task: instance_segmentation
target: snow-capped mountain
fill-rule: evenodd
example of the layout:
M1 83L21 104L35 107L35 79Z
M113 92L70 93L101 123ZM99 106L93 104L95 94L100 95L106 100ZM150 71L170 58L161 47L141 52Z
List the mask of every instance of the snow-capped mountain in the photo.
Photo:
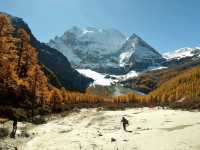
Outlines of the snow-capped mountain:
M160 54L139 37L134 34L129 38L123 35L120 31L113 29L101 29L92 27L84 28L73 27L65 32L61 37L56 37L48 43L49 46L57 49L65 55L71 63L74 68L79 69L90 69L99 72L103 73L116 74L123 74L127 73L132 70L141 71L151 66L157 65L164 60Z
M117 65L116 61L114 57L115 54L124 42L125 42L126 38L123 34L116 30L112 29L101 29L90 27L82 29L81 29L77 27L73 27L72 29L66 31L61 37L57 37L49 42L48 45L59 50L68 58L72 65L76 68L88 68L96 70L100 70L102 68L110 66L113 67L117 67Z
M200 47L197 47L193 48L181 48L176 50L172 52L168 52L163 54L163 57L169 60L176 59L180 59L188 57L199 57L200 55Z
M135 34L133 34L122 46L122 47L119 52L120 53L119 57L120 57L119 61L119 65L127 70L131 70L142 71L152 66L159 66L161 62L162 62L165 60L162 56L161 54L160 54L153 48L138 36Z

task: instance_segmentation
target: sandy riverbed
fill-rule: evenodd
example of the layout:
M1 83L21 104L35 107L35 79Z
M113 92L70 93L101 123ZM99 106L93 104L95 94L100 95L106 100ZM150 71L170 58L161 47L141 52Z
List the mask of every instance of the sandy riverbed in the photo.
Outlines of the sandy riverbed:
M36 135L22 146L22 150L81 150L79 149L86 150L132 150L200 150L200 112L194 112L174 110L166 110L154 108L153 109L147 108L140 108L136 109L128 109L124 111L98 111L95 109L83 109L78 113L73 113L66 117L51 121L46 124L37 126L29 130L29 133L38 133ZM120 123L122 115L129 119L130 124L127 129L131 132L124 132ZM117 139L111 143L111 138Z

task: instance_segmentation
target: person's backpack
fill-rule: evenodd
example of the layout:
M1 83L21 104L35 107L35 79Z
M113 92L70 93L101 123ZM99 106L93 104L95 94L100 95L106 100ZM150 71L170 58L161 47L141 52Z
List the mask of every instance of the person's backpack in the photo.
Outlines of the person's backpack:
M126 124L129 125L129 122L126 118Z
M125 124L129 124L128 120L125 118L124 117L124 122Z

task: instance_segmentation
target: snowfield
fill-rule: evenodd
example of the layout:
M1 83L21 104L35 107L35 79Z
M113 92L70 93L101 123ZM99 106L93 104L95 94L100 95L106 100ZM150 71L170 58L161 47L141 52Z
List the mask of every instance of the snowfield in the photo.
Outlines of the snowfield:
M93 85L101 85L105 86L112 85L110 84L114 81L111 79L105 78L106 76L106 74L102 74L89 69L76 69L80 74L85 75L85 76L93 79L94 81Z
M110 74L112 75L107 74L99 73L90 69L76 69L79 73L85 76L93 79L95 81L90 85L96 85L109 86L123 80L126 80L130 78L137 77L139 75L144 73L148 71L158 70L168 68L163 66L159 66L153 67L154 66L150 67L144 71L142 72L137 72L133 70L127 73L128 74L118 75L114 75ZM110 76L110 78L107 78L107 76Z
M51 121L46 124L37 126L34 128L29 130L30 133L36 133L36 135L24 145L22 146L22 150L97 150L166 150L200 150L200 145L199 141L200 137L200 112L194 112L174 110L166 110L155 108L140 108L136 109L129 109L122 111L108 111L93 109L83 109L78 113L73 113L63 118L61 118ZM125 116L129 121L128 132L123 131L120 122L122 116ZM111 137L116 140L111 141Z
M80 74L85 75L85 76L93 79L94 81L92 85L97 85L108 86L115 83L115 82L119 82L118 81L126 79L137 76L139 74L135 71L130 71L129 73L122 75L110 75L110 76L115 78L116 79L107 78L105 77L109 74L105 74L99 73L90 69L76 69Z

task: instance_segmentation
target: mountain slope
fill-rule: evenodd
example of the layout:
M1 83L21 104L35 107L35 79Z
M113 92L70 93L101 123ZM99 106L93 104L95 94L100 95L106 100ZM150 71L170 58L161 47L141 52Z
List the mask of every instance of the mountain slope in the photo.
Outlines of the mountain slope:
M61 52L66 56L75 68L80 69L90 69L101 73L116 74L123 74L127 73L132 70L141 71L151 66L160 65L158 64L165 60L157 51L150 46L144 41L136 35L134 34L128 39L120 32L114 29L100 29L91 27L83 29L76 27L72 27L74 28L68 30L60 37L56 37L48 43L48 45L59 50Z
M48 68L55 74L62 85L63 86L67 89L70 90L82 91L83 93L88 86L92 80L80 74L75 70L72 68L69 62L65 56L61 53L55 49L50 47L47 45L43 43L42 43L35 38L27 24L23 21L23 19L6 14L11 20L11 21L13 25L16 29L22 28L30 35L30 39L31 45L37 49L38 51L38 55L40 63L45 65ZM0 14L4 14L6 13L2 13Z
M154 100L158 100L161 102L173 102L177 100L179 100L179 102L184 102L182 101L187 100L188 102L192 101L191 102L196 99L197 99L196 107L194 102L194 107L195 107L199 108L200 104L199 98L200 96L200 67L199 65L195 67L193 67L191 68L186 70L180 74L161 84L162 85L148 95L154 99Z

